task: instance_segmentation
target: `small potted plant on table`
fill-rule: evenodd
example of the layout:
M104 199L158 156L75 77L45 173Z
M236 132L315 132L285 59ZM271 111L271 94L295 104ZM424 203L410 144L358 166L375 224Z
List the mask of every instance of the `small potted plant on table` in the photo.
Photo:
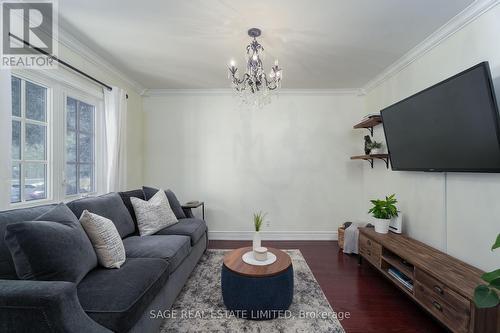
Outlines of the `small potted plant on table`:
M258 212L260 213L254 213L253 218L254 222L255 232L253 238L253 247L252 245L253 250L254 250L261 247L261 238L260 231L263 224L266 213Z
M368 211L375 219L374 223L376 232L384 234L387 234L389 229L389 225L392 218L398 217L398 211L395 205L398 202L395 198L395 194L390 196L386 196L385 200L376 199L371 201L373 207Z

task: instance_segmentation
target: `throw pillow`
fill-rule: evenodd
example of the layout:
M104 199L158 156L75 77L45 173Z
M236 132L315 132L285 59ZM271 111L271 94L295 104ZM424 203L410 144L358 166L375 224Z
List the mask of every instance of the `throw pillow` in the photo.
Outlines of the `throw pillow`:
M99 263L106 268L119 268L125 262L126 258L125 249L121 238L114 223L110 220L99 215L91 213L85 209L80 217L80 221L92 244L96 252Z
M16 222L10 224L6 227L5 242L10 251L18 277L27 280L65 281L78 283L88 272L97 266L97 260L96 255L88 238L78 220L67 206L61 203L49 211L36 218L35 221Z
M142 200L138 198L132 197L131 202L134 208L138 226L139 232L141 236L151 235L168 226L177 223L178 221L170 206L166 195L163 190L159 190L149 201Z
M177 219L183 219L187 217L184 212L181 205L173 191L169 190L166 190L165 193L168 199L171 208L175 215ZM147 187L143 186L143 190L144 194L146 200L150 200L159 190L155 188Z

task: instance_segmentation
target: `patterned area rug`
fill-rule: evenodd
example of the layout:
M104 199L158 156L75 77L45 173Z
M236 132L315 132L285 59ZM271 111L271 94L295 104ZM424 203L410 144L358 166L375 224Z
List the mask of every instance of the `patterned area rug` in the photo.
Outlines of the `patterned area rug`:
M164 315L166 319L161 329L161 333L182 332L258 332L266 333L275 332L344 332L336 314L334 313L323 292L299 250L286 250L292 260L294 271L294 298L289 310L280 318L264 321L257 321L241 319L225 309L222 298L220 282L221 267L226 250L208 250L202 258L190 277L187 283L181 292L171 310L165 311Z

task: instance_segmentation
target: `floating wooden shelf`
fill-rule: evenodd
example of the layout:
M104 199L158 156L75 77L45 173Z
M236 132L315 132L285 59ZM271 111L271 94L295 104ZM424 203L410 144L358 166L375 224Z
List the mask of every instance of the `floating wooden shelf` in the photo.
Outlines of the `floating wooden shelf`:
M386 163L386 167L389 168L389 155L387 154L370 154L372 155L367 155L353 156L349 159L354 160L365 160L369 162L372 168L373 168L373 162L375 159L379 159L384 161Z
M382 119L381 116L372 116L372 117L365 119L359 123L353 126L354 129L368 129L373 137L373 128L378 125L382 123Z

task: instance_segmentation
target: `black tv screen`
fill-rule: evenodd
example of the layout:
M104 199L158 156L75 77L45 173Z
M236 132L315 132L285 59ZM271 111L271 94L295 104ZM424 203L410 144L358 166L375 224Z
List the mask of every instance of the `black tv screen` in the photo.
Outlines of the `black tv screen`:
M500 138L498 109L488 63L483 62L381 111L384 130L391 163L393 170L451 172L500 172Z

